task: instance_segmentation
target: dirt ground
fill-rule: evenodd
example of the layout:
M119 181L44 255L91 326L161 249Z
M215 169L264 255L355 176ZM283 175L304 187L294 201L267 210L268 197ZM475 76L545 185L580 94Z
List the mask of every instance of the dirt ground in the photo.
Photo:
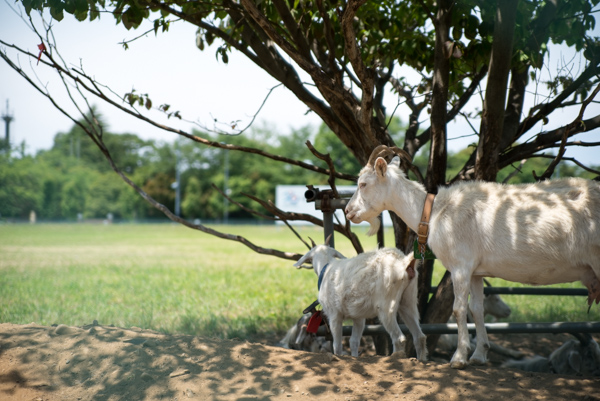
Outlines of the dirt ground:
M600 378L538 374L499 368L500 360L492 354L487 366L453 370L434 354L434 360L424 364L412 359L400 359L396 357L364 356L358 358L303 352L273 347L275 339L252 343L243 341L210 339L183 335L168 335L135 328L127 329L98 325L78 327L0 324L0 400L98 400L295 400L316 399L339 400L558 400L600 400ZM531 350L545 356L568 339L569 335L513 335L509 336L489 336L498 343L531 354Z

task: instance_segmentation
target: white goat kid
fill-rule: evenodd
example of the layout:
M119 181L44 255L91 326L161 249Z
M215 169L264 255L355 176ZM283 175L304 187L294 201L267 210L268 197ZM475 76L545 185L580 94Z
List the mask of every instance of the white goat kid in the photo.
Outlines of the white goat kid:
M441 187L435 199L430 217L428 245L451 275L455 294L453 310L458 326L458 347L451 361L452 368L464 368L467 364L469 337L467 329L467 301L471 293L470 304L476 326L477 346L469 362L476 364L485 364L489 346L483 318L483 277L499 277L506 280L536 285L553 284L580 280L589 290L588 305L600 300L600 183L589 180L570 178L523 185L507 185L485 182L463 182L447 187ZM346 215L354 223L369 221L372 226L370 232L376 232L379 222L376 217L384 210L392 210L413 230L417 232L427 193L423 185L408 179L396 158L388 165L385 159L379 156L403 152L382 146L375 149L368 163L360 172L357 190L346 207ZM404 151L403 161L410 163L410 158Z
M421 330L419 323L419 314L417 306L417 289L416 270L409 266L414 258L405 255L398 250L389 248L361 254L351 259L335 259L344 257L338 251L326 245L319 245L314 247L293 265L299 268L306 262L311 262L315 272L320 278L321 283L318 299L329 322L333 339L333 352L337 355L342 355L342 325L344 319L353 319L353 327L350 339L351 355L356 357L365 324L365 319L378 316L382 324L391 336L393 343L393 352L401 351L405 338L399 327L396 317L399 313L413 337L418 360L427 361L426 337Z
M572 339L566 342L560 347L552 352L548 358L537 356L528 359L517 361L513 360L509 360L502 364L502 367L516 368L527 371L534 372L556 373L570 375L600 376L600 347L596 341L588 334L576 334L577 340Z

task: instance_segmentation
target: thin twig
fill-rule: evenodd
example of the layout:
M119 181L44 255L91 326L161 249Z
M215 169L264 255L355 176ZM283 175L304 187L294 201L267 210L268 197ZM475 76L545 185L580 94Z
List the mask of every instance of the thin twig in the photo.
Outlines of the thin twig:
M556 156L541 176L538 177L534 171L532 172L535 179L541 181L549 179L552 175L556 167L563 157L566 150L566 144L572 130L578 128L582 123L584 113L586 108L600 91L600 84L596 86L593 92L582 104L578 115L573 122L572 122L565 127L559 150Z

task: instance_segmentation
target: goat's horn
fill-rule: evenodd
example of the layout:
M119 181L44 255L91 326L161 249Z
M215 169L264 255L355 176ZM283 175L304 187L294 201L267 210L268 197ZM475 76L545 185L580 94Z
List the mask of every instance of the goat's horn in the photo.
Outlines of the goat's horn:
M333 235L333 233L331 234L326 238L325 245L329 245L331 239Z
M579 340L582 346L587 346L592 340L593 339L589 333L570 333Z
M413 165L412 158L409 153L402 149L397 147L392 147L393 152L397 155L402 159L403 159L405 163L403 163L401 168L407 172L411 170L419 180L422 184L424 181L423 177L417 166Z
M390 148L393 152L401 158L402 158L406 160L410 163L412 164L412 158L409 153L402 149L398 147L394 147Z
M389 154L393 153L393 149L392 151L388 146L384 145L378 145L372 152L367 163L367 166L374 166L374 163L377 158L386 156Z
M314 241L311 237L307 237L310 239L312 248L316 247L316 243Z

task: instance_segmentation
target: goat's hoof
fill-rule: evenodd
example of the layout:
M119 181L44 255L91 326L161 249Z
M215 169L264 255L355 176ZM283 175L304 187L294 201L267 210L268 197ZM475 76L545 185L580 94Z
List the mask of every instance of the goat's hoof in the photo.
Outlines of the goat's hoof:
M469 361L470 364L473 365L484 365L486 364L486 360L485 359L477 358L471 358Z
M407 358L407 356L404 350L400 350L398 351L392 352L391 356L398 359L403 359Z
M456 369L464 369L467 367L467 363L464 361L451 361L450 366L451 368Z

